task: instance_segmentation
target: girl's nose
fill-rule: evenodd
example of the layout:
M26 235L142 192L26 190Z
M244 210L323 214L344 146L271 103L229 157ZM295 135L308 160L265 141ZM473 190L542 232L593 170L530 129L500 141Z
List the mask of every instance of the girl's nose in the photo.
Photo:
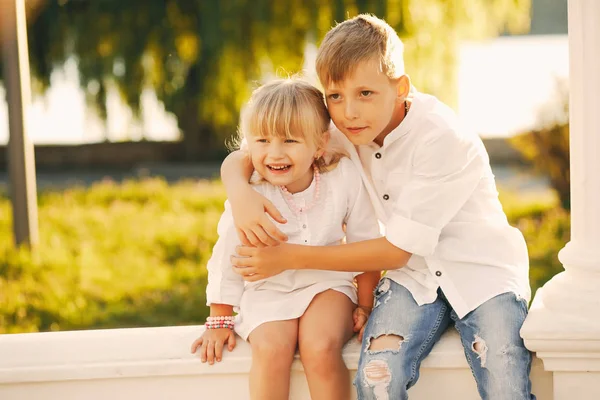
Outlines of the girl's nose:
M269 151L268 152L271 157L281 157L284 153L283 148L284 147L277 143L271 143L269 147Z

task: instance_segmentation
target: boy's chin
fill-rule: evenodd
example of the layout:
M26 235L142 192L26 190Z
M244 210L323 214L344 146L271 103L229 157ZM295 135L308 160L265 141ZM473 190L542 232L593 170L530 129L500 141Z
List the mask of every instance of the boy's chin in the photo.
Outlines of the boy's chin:
M365 145L370 143L375 139L367 135L366 135L344 134L353 145Z

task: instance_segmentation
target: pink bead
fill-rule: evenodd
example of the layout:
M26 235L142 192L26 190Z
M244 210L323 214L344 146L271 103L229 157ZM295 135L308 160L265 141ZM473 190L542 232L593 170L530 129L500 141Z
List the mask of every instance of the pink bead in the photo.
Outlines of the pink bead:
M304 207L299 207L295 202L292 195L289 192L285 186L279 186L284 195L286 202L292 211L296 214L301 213L310 209L316 204L319 198L320 192L320 173L315 165L313 166L315 185L315 193L313 199L309 204Z

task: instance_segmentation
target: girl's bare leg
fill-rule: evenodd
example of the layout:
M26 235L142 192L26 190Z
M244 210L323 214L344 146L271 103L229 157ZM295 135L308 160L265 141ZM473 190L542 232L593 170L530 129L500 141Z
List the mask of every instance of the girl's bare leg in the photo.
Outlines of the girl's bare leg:
M355 306L345 294L332 290L328 290L315 297L299 322L298 340L301 359L306 373L312 400L324 399L329 400L349 400L351 388L349 372L342 358L342 348L353 335L353 326L352 313Z
M290 320L269 322L261 325L251 332L249 339L252 350L252 364L250 372L250 398L256 400L288 400L289 396L290 376L291 364L297 347L298 319Z

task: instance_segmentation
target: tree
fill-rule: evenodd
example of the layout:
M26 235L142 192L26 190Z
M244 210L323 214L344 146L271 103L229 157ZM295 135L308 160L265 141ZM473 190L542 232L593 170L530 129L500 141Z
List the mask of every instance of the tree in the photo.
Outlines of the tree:
M559 99L560 103L551 103L546 106L541 116L540 127L511 138L510 142L527 160L531 162L536 170L548 176L552 187L557 193L562 207L566 210L570 210L570 175L569 130L569 103L568 88L566 82L560 80L557 84L557 95L552 97Z
M452 103L455 91L455 55L458 42L464 38L491 36L506 31L524 30L528 27L530 0L265 0L126 0L46 0L30 27L31 68L40 92L48 88L51 71L73 56L78 62L81 86L102 116L106 114L106 89L114 84L128 105L139 115L141 90L150 86L168 110L177 116L189 160L196 159L203 150L222 148L226 138L236 130L239 110L256 81L266 74L279 69L292 73L301 70L307 41L319 41L334 23L361 12L371 12L386 19L398 32L405 42L407 70L416 86Z

